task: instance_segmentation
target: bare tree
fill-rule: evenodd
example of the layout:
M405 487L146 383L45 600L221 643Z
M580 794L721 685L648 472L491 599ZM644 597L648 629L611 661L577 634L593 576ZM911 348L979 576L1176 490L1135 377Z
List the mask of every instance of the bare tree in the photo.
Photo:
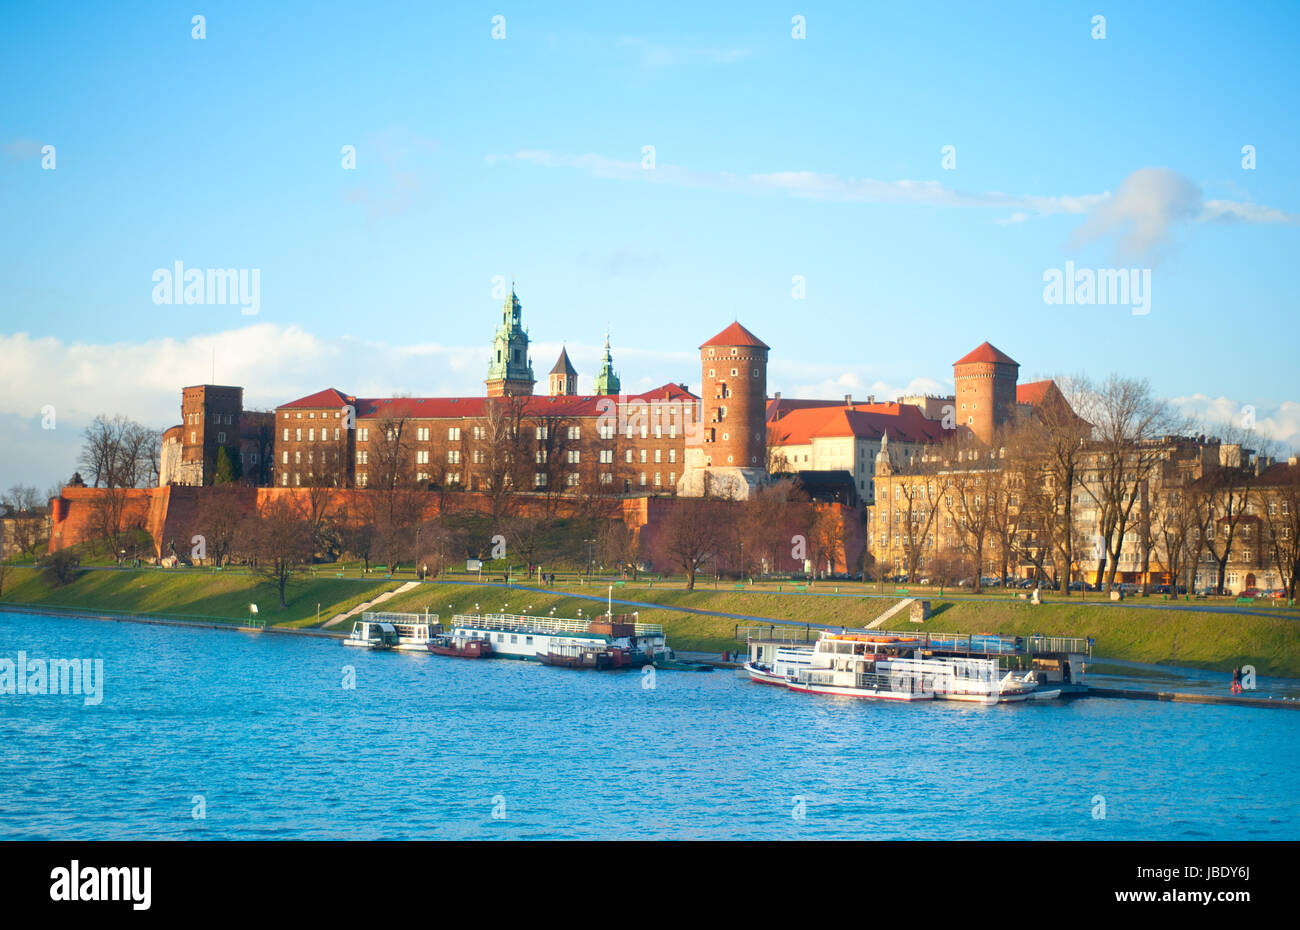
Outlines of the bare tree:
M717 559L725 544L725 540L713 500L709 497L706 477L705 496L699 499L678 499L660 526L661 544L670 562L683 570L686 575L688 592L694 590L697 575L704 566Z
M1278 570L1289 600L1295 600L1300 579L1300 465L1288 464L1271 468L1269 477L1277 483L1266 486L1265 497L1262 508L1265 514L1265 536L1272 560Z
M45 529L48 499L43 500L35 486L15 485L0 497L0 503L10 511L11 534L13 546L23 555L33 556L45 538Z
M246 530L245 517L241 507L241 497L238 487L232 484L226 484L203 489L197 511L195 530L203 539L206 560L217 566L227 565L235 549L237 534Z
M1201 483L1208 511L1205 515L1209 524L1204 537L1205 547L1217 565L1215 590L1219 595L1224 593L1227 568L1239 531L1246 531L1249 524L1243 520L1251 510L1256 496L1255 480L1247 458L1251 451L1246 444L1261 445L1257 437L1249 431L1230 426L1220 432L1220 462L1209 468Z
M981 589L981 576L985 569L987 545L992 535L993 515L1000 481L996 456L976 440L957 438L947 451L955 458L949 461L951 495L954 501L953 512L961 548L970 555L974 570L973 589L977 594Z
M287 501L277 498L266 505L246 522L246 529L238 534L240 552L250 561L256 574L267 584L277 591L281 610L287 607L286 592L293 577L300 572L311 559L310 533L300 511Z
M1161 459L1163 450L1161 440L1185 427L1166 402L1155 397L1147 381L1111 376L1089 395L1086 417L1094 425L1093 439L1087 446L1087 479L1081 484L1098 509L1098 530L1102 551L1098 570L1105 575L1105 591L1112 589L1126 538L1137 528L1143 512L1138 506Z

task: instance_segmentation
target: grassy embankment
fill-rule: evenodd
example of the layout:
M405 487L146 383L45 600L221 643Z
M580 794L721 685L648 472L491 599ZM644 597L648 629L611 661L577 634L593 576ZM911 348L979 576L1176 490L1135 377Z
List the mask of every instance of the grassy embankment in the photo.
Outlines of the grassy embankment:
M1295 619L1189 610L1151 610L1133 605L1055 597L1037 608L1005 594L932 600L935 615L919 629L947 632L1071 635L1094 638L1096 656L1224 670L1249 662L1262 674L1300 677L1300 611L1277 608ZM241 623L247 619L249 602L259 603L260 618L276 626L307 627L315 624L318 602L323 620L410 580L403 573L391 580L378 573L362 578L354 567L339 579L332 567L298 577L290 589L287 609L280 611L274 593L247 572L193 570L84 571L69 585L53 588L31 568L11 567L0 601L37 606L51 606ZM614 589L615 598L655 605L639 610L642 621L663 624L674 648L712 652L735 648L734 628L751 621L686 613L682 608L847 626L863 626L890 605L890 599L819 596L815 593L876 594L876 585L818 584L810 594L778 592L773 584L737 591L728 584L686 592L680 580L631 583ZM555 590L542 592L483 585L469 577L424 586L383 602L383 610L422 612L426 608L445 617L479 609L571 617L603 613L606 584L579 585L576 578L561 579ZM901 615L884 624L890 629L916 629ZM1161 606L1157 599L1140 599L1135 603Z

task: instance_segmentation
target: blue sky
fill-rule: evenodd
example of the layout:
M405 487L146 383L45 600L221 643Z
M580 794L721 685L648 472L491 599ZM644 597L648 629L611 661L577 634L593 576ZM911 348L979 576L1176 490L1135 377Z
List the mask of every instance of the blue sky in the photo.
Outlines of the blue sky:
M1255 405L1263 428L1300 445L1300 400L1294 366L1300 186L1297 181L1300 9L1295 3L953 3L613 4L74 4L9 2L0 11L0 281L0 428L19 441L0 447L0 485L66 479L85 419L119 411L163 427L177 420L181 385L216 379L245 385L249 404L273 405L329 385L361 393L479 393L499 301L492 296L493 277L515 278L542 375L566 342L588 388L607 324L627 388L700 379L694 347L737 317L773 347L770 390L818 397L949 388L952 361L986 338L1021 362L1022 377L1115 371L1149 378L1157 392L1206 417ZM1042 274L1069 261L1088 268L1151 268L1151 311L1044 304ZM236 306L156 306L150 275L179 261L190 267L259 269L261 311L248 317ZM58 428L40 430L40 408L58 409ZM41 146L55 145L56 169L42 170ZM356 146L356 170L341 168L342 146ZM206 15L206 39L191 38L194 13ZM806 39L791 38L793 15L806 18ZM1242 168L1242 146L1255 146L1256 168ZM1091 38L1095 14L1105 15L1105 39ZM940 166L945 145L955 146L956 169ZM791 298L793 276L806 280L806 299ZM644 145L655 146L655 169L641 168ZM505 16L505 39L492 39L494 15Z

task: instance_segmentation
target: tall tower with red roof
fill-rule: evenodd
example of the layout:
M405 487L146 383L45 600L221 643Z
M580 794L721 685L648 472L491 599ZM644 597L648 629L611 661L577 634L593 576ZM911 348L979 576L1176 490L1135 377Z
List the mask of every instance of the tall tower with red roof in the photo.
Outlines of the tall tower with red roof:
M992 444L996 427L1009 421L1015 413L1017 399L1018 363L987 341L954 363L955 399L957 422L967 426L978 439L987 444Z
M735 322L700 346L702 373L702 416L697 428L688 431L685 453L686 468L678 487L679 496L727 496L743 500L767 479L766 458L766 372L769 347L739 323Z

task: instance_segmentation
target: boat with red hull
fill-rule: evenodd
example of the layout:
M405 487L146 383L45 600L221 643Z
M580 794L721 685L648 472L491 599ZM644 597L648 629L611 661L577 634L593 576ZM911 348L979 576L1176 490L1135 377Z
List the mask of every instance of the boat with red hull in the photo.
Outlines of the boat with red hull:
M579 647L558 644L551 651L537 654L538 661L547 666L577 669L604 670L613 670L623 668L629 665L622 650L608 647Z
M491 644L485 640L479 640L456 637L443 636L436 637L429 643L428 648L430 652L438 655L461 658L486 658L491 656L492 650Z

